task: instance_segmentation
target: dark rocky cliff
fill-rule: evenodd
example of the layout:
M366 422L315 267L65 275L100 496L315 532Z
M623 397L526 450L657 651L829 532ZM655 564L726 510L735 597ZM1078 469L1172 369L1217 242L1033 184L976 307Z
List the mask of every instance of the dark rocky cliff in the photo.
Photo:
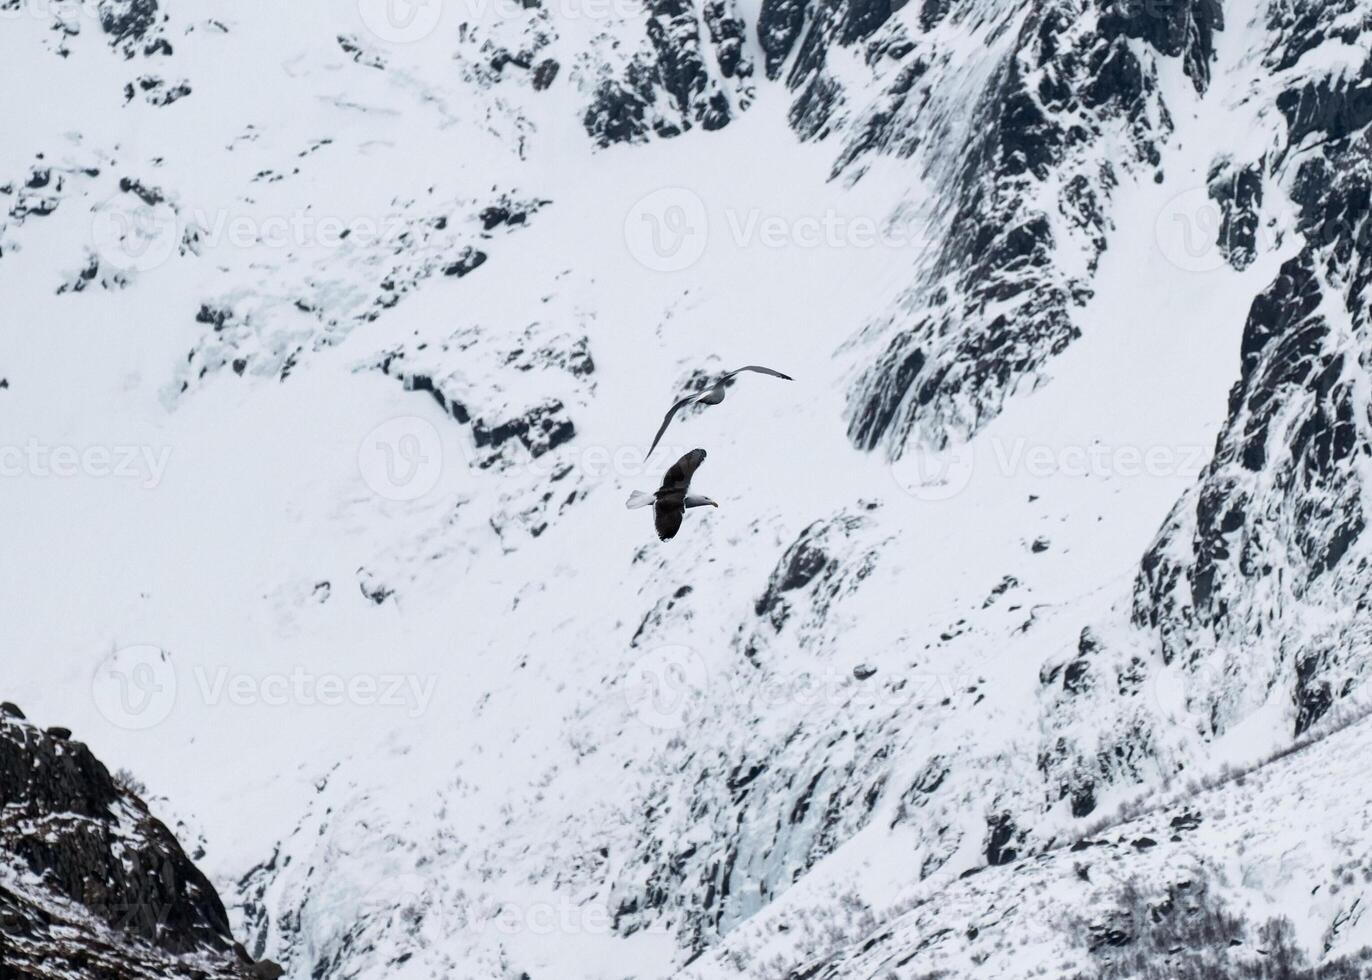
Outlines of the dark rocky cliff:
M131 978L136 977L273 978L281 971L269 962L253 963L231 938L225 908L212 885L191 861L167 827L152 814L142 799L115 779L87 747L62 728L41 729L27 721L17 706L0 704L0 941L0 973L7 977Z

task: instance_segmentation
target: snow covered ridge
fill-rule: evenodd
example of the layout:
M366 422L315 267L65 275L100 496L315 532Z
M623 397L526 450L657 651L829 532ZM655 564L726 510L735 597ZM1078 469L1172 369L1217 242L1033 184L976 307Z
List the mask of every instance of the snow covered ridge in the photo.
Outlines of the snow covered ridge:
M145 803L63 728L38 729L11 703L0 707L0 965L18 975L94 978L176 977L275 978L281 971L269 962L254 963L230 937L226 912L212 885L190 861L168 829L150 813Z
M1080 631L1072 651L1052 656L1040 672L1042 746L1031 754L1029 787L1015 788L1019 772L965 798L1006 807L990 814L982 844L988 864L1009 863L1048 843L1045 815L1061 805L1078 817L1096 812L1103 794L1190 765L1209 741L1230 733L1260 709L1290 739L1358 689L1366 670L1366 560L1361 551L1368 415L1361 337L1366 311L1367 50L1365 17L1352 6L1275 4L1248 26L1246 60L1223 82L1250 118L1259 161L1233 160L1234 146L1213 146L1209 190L1226 215L1209 250L1246 269L1256 253L1300 250L1252 306L1244 336L1242 370L1212 465L1180 502L1143 562L1132 606ZM788 783L824 779L840 724L818 730L784 772L788 785L773 785L759 794L780 812L775 819L754 817L746 792L707 804L708 789L690 798L688 813L733 811L743 829L736 840L784 867L800 853L816 860L825 850L795 841L788 824L805 818L809 799ZM653 858L659 876L702 873L712 925L766 904L774 885L764 876L761 898L734 894L739 881L756 887L758 874L736 874L736 855L701 844ZM868 813L888 776L880 766L866 773L849 767L832 799L836 824L863 813L842 794L869 787ZM681 751L695 786L707 785L712 768L740 758L738 746L707 757L695 746ZM1169 717L1154 701L1160 674L1176 670L1186 686L1185 710ZM993 364L1002 386L1015 368L1002 343L970 348L957 365ZM1205 15L1182 20L1179 36L1193 39L1168 55L1211 43L1217 11L1206 7ZM1195 90L1209 82L1209 57L1184 59ZM928 391L933 401L959 389L957 379L935 378ZM937 769L914 799L936 798L947 769ZM1060 348L1051 341L1028 345L1036 364ZM643 887L655 905L669 896L652 876ZM965 317L941 331L958 343L967 337ZM742 770L750 782L770 767L745 757ZM898 757L894 732L887 728L876 743ZM1064 159L1049 156L1045 171L1056 181ZM692 838L680 824L663 835L663 841ZM968 251L951 268L960 273L980 252ZM1091 91L1090 79L1080 76L1067 92ZM940 294L929 285L915 295L923 303ZM838 835L855 838L862 817ZM1172 124L1157 129L1160 146ZM1118 47L1127 64L1132 47Z
M1181 56L1196 88L1171 97L1190 100L1206 87L1220 11L1214 0L1161 4L1100 4L1071 1L1017 6L981 3L926 3L918 32L894 22L874 35L866 51L881 96L844 106L852 70L837 76L814 51L828 51L809 40L787 80L804 87L791 112L801 130L820 135L837 121L846 128L836 173L857 181L879 155L907 156L919 171L936 235L913 275L915 284L892 309L868 326L853 346L861 377L849 394L850 434L858 445L898 456L911 444L938 447L968 438L999 412L1006 398L1044 383L1047 363L1080 335L1074 316L1093 294L1092 279L1112 233L1111 207L1116 185L1157 169L1160 145L1171 135L1173 110L1158 85L1161 56Z
M1352 5L1275 4L1255 15L1243 37L1245 55L1224 82L1249 129L1245 142L1213 148L1207 190L1224 217L1206 229L1220 238L1205 258L1244 269L1261 255L1278 273L1247 307L1239 372L1210 465L1178 501L1142 559L1128 606L1084 627L1073 653L1053 658L1041 671L1043 710L1065 732L1045 741L1039 764L1053 798L1067 800L1078 817L1094 812L1108 788L1186 769L1216 744L1255 741L1255 719L1264 718L1279 742L1298 736L1336 707L1360 694L1367 668L1368 630L1361 614L1368 590L1364 535L1369 423L1362 335L1366 328L1367 249L1364 228L1368 181L1367 108L1359 90L1372 78L1367 17ZM1185 709L1158 714L1148 695L1165 676L1181 678Z
M1205 697L1211 732L1223 732L1253 703L1275 689L1285 692L1294 713L1294 731L1303 732L1336 702L1363 687L1372 651L1372 632L1364 615L1369 588L1369 543L1366 536L1372 401L1368 400L1369 254L1366 235L1367 203L1372 190L1372 148L1366 133L1372 110L1364 90L1372 82L1371 25L1357 4L1275 5L1267 24L1273 40L1254 86L1277 87L1275 109L1266 112L1275 135L1258 157L1233 164L1252 184L1246 196L1250 228L1259 225L1265 201L1290 197L1301 247L1282 267L1280 275L1254 303L1244 332L1241 376L1230 396L1230 418L1202 481L1182 499L1144 561L1135 600L1135 621L1155 635L1164 658L1190 667L1224 665ZM1255 672L1241 667L1254 647L1282 649L1284 655ZM1242 214L1244 200L1223 198L1227 211Z
M724 951L684 972L685 978L785 976L789 980L877 980L888 977L1111 978L1126 980L1189 976L1264 977L1284 958L1292 978L1354 980L1372 975L1372 932L1363 910L1362 892L1372 874L1372 856L1361 828L1371 801L1359 771L1372 731L1366 719L1257 769L1211 783L1191 785L1178 799L1164 796L1152 810L1026 860L965 875L936 889L909 885L895 905L904 911L848 943L841 951L797 965L779 951L825 940L824 929L841 930L842 915L810 921L796 912L780 911L741 931ZM1243 876L1232 874L1241 854Z

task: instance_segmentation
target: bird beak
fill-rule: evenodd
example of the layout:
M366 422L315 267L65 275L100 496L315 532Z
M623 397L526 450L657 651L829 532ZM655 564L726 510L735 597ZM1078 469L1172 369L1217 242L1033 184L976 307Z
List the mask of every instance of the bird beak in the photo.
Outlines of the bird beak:
M710 505L718 509L719 505L719 504L711 499L710 504Z

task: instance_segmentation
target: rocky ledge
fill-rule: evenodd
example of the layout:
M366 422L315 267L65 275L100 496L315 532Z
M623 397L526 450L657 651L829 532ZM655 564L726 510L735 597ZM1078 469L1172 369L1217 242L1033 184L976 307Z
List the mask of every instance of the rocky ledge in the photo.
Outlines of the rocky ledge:
M17 706L0 703L0 972L3 976L124 980L131 978L251 978L275 980L282 972L272 961L254 962L231 937L224 906L211 884L186 855L174 836L125 780L115 777L67 728L37 728Z

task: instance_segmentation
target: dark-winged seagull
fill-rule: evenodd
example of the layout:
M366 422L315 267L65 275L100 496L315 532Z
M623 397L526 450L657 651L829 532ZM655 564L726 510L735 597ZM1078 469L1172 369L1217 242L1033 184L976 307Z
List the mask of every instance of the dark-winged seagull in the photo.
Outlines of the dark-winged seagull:
M631 510L653 505L655 527L661 540L671 539L679 532L686 508L710 506L718 507L717 503L708 497L687 494L693 474L703 462L707 455L704 449L697 448L681 457L666 473L661 487L653 494L634 490L625 505Z
M649 457L678 412L686 406L693 403L697 404L716 405L724 400L728 383L737 375L746 372L758 373L790 381L795 380L786 374L761 366L751 365L742 367L723 375L712 385L703 392L692 393L674 404L665 417L645 458Z

